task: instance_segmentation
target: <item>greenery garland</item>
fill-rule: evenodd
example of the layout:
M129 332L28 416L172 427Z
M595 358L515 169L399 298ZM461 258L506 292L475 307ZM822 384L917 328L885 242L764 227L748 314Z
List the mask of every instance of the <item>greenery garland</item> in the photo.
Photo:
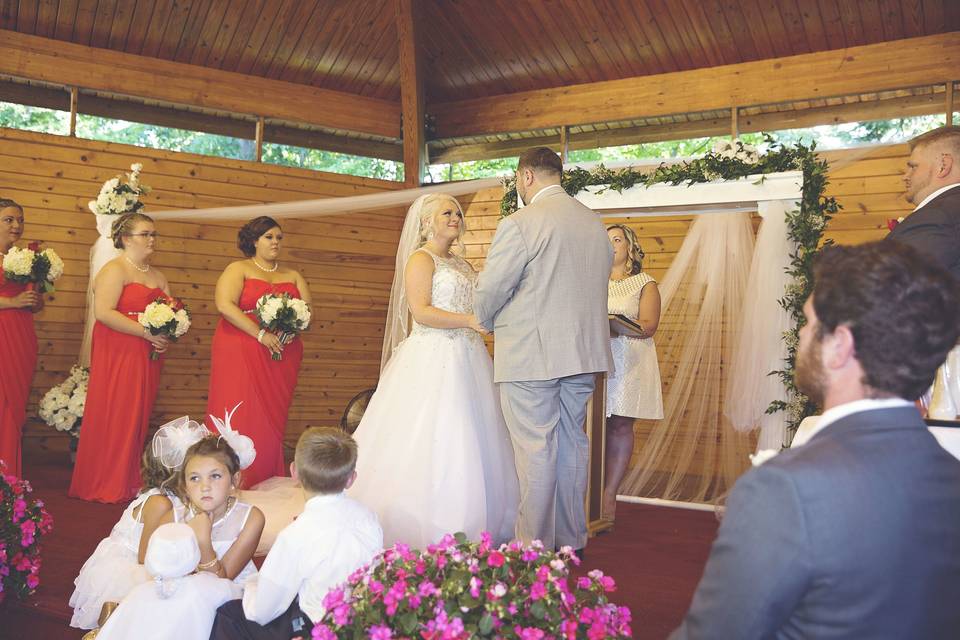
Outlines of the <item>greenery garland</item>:
M770 414L780 411L786 411L788 432L792 435L804 417L816 413L817 407L793 384L799 330L805 322L802 307L812 288L812 267L814 258L820 249L823 233L827 223L840 207L833 197L825 197L828 163L815 154L816 143L786 147L767 137L769 151L759 157L744 152L743 143L735 142L739 150L736 154L707 153L704 157L675 164L661 164L652 171L642 171L631 168L611 170L601 165L592 170L576 168L563 173L562 186L571 197L590 186L601 186L621 192L632 187L666 183L674 185L702 183L719 179L732 180L752 175L801 170L803 175L801 208L787 214L788 238L796 244L796 251L790 255L790 264L787 271L791 278L779 303L790 315L794 326L782 335L788 350L783 369L769 373L779 377L786 388L788 401L772 401L766 412ZM517 211L517 194L514 177L504 179L504 194L500 207L502 216L507 216Z

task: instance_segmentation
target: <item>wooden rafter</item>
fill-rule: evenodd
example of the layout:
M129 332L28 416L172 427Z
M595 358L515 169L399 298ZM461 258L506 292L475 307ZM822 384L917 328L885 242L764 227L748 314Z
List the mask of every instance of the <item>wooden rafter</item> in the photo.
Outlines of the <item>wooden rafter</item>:
M409 186L419 186L423 181L426 165L426 142L424 89L423 76L417 44L418 20L420 13L419 0L394 0L396 13L401 91L401 101L403 121L403 151L405 183Z

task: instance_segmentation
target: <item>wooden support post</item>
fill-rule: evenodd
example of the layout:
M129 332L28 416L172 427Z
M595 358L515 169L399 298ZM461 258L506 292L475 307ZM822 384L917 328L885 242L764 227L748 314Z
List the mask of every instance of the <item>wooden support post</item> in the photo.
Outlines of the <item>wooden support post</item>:
M568 159L569 145L569 127L565 125L560 128L560 155L562 163L566 164Z
M946 120L945 122L946 126L951 126L953 122L953 114L955 110L954 95L954 80L949 80L946 85Z
M255 159L257 163L262 161L263 144L264 140L264 132L265 124L264 119L261 115L257 120L256 124L255 141Z
M417 36L419 9L419 0L395 0L400 70L401 104L404 169L405 183L408 188L422 185L426 167L426 151L425 106L423 96L423 75L417 49Z
M731 138L734 140L738 139L739 135L739 123L738 118L739 114L739 110L737 106L733 106L731 109Z
M70 119L69 136L76 137L77 110L78 110L78 87L70 87Z

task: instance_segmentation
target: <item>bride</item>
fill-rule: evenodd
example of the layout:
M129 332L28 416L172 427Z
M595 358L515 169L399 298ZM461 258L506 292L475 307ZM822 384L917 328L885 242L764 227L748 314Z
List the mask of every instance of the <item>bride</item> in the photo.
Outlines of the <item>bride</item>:
M463 532L476 541L481 531L489 531L497 542L512 540L518 501L518 483L512 448L493 381L491 360L480 334L485 332L471 311L475 271L465 259L451 250L455 243L462 253L465 224L461 207L451 195L431 194L419 197L408 210L399 245L387 321L379 385L354 435L359 447L357 479L348 493L377 512L384 531L384 545L403 542L421 550L447 533Z

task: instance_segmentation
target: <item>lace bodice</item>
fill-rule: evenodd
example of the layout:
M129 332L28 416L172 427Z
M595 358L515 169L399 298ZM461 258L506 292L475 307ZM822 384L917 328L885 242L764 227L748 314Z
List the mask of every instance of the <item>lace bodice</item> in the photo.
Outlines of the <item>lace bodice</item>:
M422 251L433 258L435 269L432 280L431 305L439 309L450 312L468 314L473 312L473 292L476 279L476 273L468 262L461 257L454 255L448 258L442 258L421 247L418 251ZM447 329L435 328L422 325L413 320L411 335L426 334L439 334L449 338L461 336L473 336L480 340L479 334L469 328Z
M622 315L635 320L639 314L639 304L641 293L645 285L656 280L645 272L642 272L620 280L608 280L608 313Z

